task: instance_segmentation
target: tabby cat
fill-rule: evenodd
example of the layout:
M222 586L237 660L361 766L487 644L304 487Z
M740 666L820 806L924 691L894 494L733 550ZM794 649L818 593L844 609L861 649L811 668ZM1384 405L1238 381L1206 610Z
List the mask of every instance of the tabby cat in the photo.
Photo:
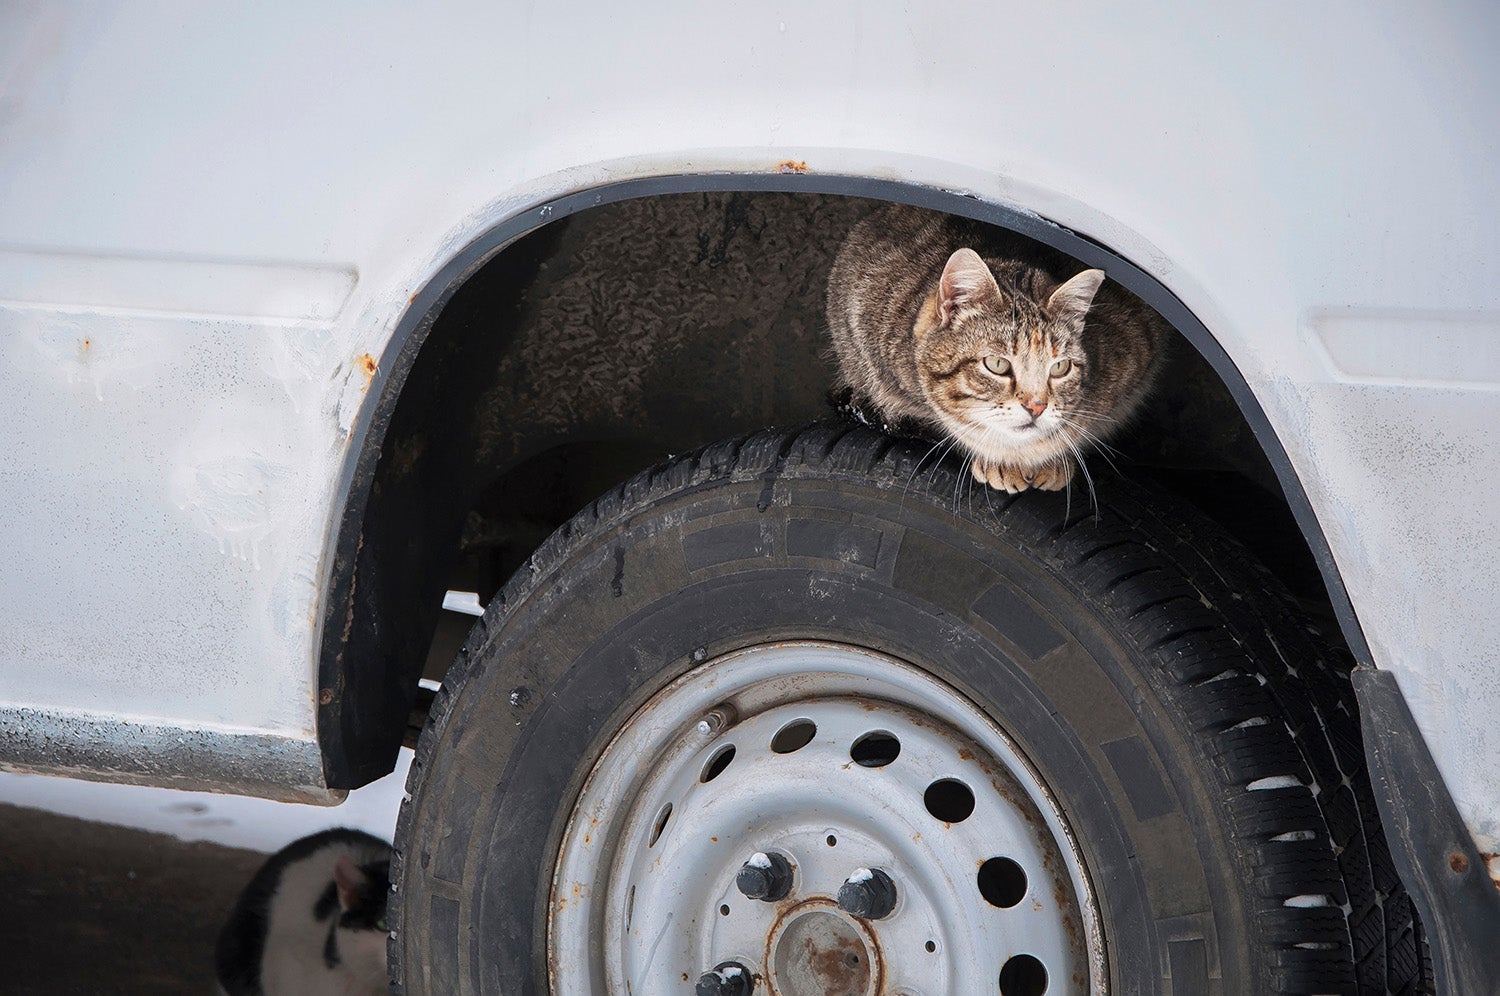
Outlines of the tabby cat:
M902 205L889 205L857 223L839 249L828 283L827 314L841 377L857 401L873 407L887 424L908 424L949 437L972 456L970 468L975 480L1014 493L1031 488L1058 490L1070 484L1084 447L1096 444L1126 421L1141 403L1162 363L1169 326L1139 299L1068 257L1017 235L991 231L971 222Z
M391 846L373 836L353 829L333 829L294 841L268 859L244 889L220 933L216 949L217 978L222 991L230 996L320 996L388 993L386 918Z

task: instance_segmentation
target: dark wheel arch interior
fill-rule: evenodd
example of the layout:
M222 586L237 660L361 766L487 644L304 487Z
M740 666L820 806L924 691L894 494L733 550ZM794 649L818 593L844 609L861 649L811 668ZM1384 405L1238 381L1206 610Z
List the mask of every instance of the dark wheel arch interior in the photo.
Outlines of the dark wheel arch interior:
M1369 662L1369 651L1325 538L1300 482L1255 395L1213 334L1165 286L1127 259L1083 235L1017 209L953 192L885 180L810 174L714 174L658 177L620 182L537 205L497 225L468 244L415 295L379 361L371 393L356 422L338 491L344 495L342 515L325 557L328 573L320 642L318 731L329 786L354 789L392 770L421 667L439 610L431 596L464 525L463 516L477 486L466 456L432 443L432 431L389 432L402 404L415 409L417 394L428 430L465 417L498 388L462 356L432 358L418 381L409 380L438 320L464 321L464 288L480 271L501 266L488 299L472 302L474 310L523 295L545 260L545 252L516 255L503 251L524 239L542 246L557 236L559 220L625 201L685 194L805 194L901 202L969 218L1020 233L1103 270L1149 304L1180 331L1222 382L1272 470L1325 586L1329 604L1357 661ZM588 439L598 451L641 446L642 440L612 438L609 425L600 423ZM526 443L533 451L508 453L514 461L539 455L549 442L543 426ZM706 265L714 265L715 244L705 244ZM550 441L578 445L576 437Z

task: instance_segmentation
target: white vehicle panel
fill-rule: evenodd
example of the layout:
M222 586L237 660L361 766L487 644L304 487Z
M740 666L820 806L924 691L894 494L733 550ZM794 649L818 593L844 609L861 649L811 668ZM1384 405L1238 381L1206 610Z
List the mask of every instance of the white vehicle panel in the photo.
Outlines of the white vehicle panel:
M1354 3L1228 9L1185 4L1138 10L978 4L917 15L898 5L470 5L349 4L250 8L132 4L94 12L60 5L9 6L0 17L0 407L7 433L0 491L12 545L0 574L8 611L0 621L0 721L52 713L284 739L293 748L270 782L316 794L315 704L319 624L352 429L385 380L376 363L413 295L468 240L537 202L628 177L718 171L763 172L789 160L817 173L895 179L1018 206L1096 239L1157 277L1215 334L1261 400L1321 522L1377 665L1396 674L1456 801L1485 850L1500 838L1500 796L1488 758L1500 744L1497 490L1500 474L1500 227L1495 224L1500 73L1490 51L1500 20L1491 4L1380 10Z

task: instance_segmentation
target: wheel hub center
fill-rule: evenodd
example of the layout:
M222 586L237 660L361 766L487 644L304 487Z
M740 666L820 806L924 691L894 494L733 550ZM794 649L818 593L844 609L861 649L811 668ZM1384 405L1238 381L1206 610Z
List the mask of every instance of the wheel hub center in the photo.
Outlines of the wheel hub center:
M774 939L770 962L772 991L780 996L865 996L873 991L872 982L878 974L877 956L861 931L851 920L840 913L826 908L804 909L782 920L783 926Z

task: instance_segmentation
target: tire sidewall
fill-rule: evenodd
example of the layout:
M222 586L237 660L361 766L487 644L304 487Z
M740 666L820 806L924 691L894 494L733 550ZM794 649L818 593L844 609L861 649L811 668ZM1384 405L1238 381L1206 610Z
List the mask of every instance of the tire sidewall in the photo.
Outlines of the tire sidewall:
M1261 990L1245 955L1250 916L1238 898L1243 874L1222 836L1212 790L1147 675L1146 655L1120 638L1120 621L1070 583L1068 571L1015 512L998 517L999 533L924 500L902 500L859 481L781 478L770 501L764 483L751 477L661 498L571 541L549 567L515 583L471 636L458 692L419 748L420 769L403 836L401 963L424 966L422 979L407 978L408 991L457 985L481 992L547 991L547 922L552 873L573 801L610 738L656 691L703 662L745 647L791 640L816 640L864 646L915 665L963 692L1016 742L1054 793L1080 847L1103 922L1113 993L1165 991L1179 955L1248 993Z

